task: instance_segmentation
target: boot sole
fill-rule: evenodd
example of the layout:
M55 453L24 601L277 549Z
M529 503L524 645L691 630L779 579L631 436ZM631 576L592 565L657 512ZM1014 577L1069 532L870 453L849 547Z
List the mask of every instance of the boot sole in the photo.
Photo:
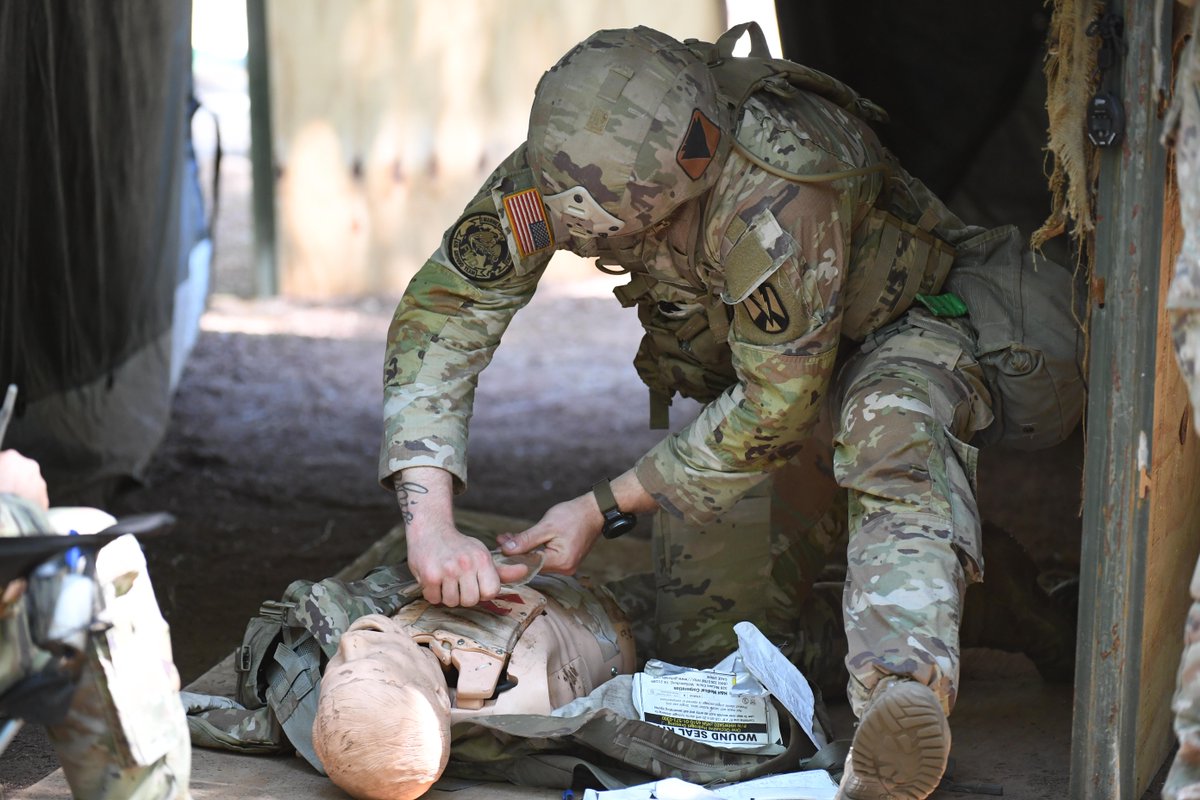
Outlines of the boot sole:
M889 688L863 718L855 735L851 755L853 769L859 780L867 784L875 783L884 793L879 796L896 800L924 800L938 787L946 767L951 743L950 728L936 696L926 685L913 682L903 682Z

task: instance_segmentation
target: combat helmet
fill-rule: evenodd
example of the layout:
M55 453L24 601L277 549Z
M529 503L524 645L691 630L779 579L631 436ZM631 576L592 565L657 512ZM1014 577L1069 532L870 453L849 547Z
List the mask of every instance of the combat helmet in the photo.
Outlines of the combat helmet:
M599 31L575 47L542 77L537 87L530 117L527 151L534 178L556 223L574 236L587 238L634 235L664 220L676 207L710 189L720 170L718 162L727 148L728 110L718 101L717 88L708 66L688 46L658 31L642 27Z

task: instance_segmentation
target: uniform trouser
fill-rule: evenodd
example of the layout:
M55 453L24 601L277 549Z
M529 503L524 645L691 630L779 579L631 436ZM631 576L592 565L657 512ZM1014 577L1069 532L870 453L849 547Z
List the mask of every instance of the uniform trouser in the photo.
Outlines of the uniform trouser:
M709 525L692 526L661 510L655 515L652 535L655 575L655 596L647 604L654 615L652 652L655 657L681 665L708 667L738 647L732 626L743 619L752 622L800 666L822 661L822 654L810 652L814 643L807 641L799 620L810 599L811 586L828 562L842 561L846 539L843 495L834 482L830 455L831 423L826 412L819 425L819 429L790 463L774 474Z
M171 662L166 628L157 608L137 543L119 540L107 546L122 551L122 560L115 562L121 587L109 582L105 607L112 629L126 631L119 653L106 630L89 634L79 679L66 717L46 729L74 797L83 800L187 800L191 752L185 716L178 695L178 677ZM49 665L52 655L35 643L31 627L31 599L29 590L0 620L0 691L8 691L24 677ZM115 697L110 675L130 655L149 669L150 680L140 680L141 673L123 686L123 697L133 696L133 703ZM33 530L46 530L44 523Z
M46 728L74 797L89 800L182 800L188 799L191 747L181 706L171 746L167 753L148 764L141 764L127 752L120 733L113 724L114 702L98 660L97 650L93 646L88 655L88 660L67 716L61 723Z
M838 381L839 427L835 435L834 471L839 484L849 491L849 539L843 609L848 646L849 696L855 714L861 714L875 685L886 675L906 675L931 687L949 714L957 695L960 656L959 631L966 586L983 578L981 526L975 495L976 448L964 443L991 421L990 396L973 353L973 343L965 323L940 320L914 310L898 330L848 363Z
M1176 692L1173 700L1174 728L1179 745L1162 792L1163 800L1195 800L1200 797L1200 562L1198 562L1190 586L1192 603L1187 619L1184 634L1184 647L1178 671Z
M848 570L842 610L848 645L849 695L856 712L860 713L872 688L885 674L906 674L934 688L948 711L956 698L959 660L958 629L966 586L982 577L980 525L974 493L975 449L963 443L991 421L990 400L964 323L939 320L917 310L873 338L840 371L832 399L837 431L815 435L803 454L712 524L692 528L660 512L655 527L657 656L664 660L708 666L737 646L730 627L738 620L749 619L777 644L794 645L799 614L815 577L843 540L843 521L827 513L839 484L849 500ZM832 434L835 448L832 476L820 449Z
M1194 27L1193 37L1180 58L1172 112L1175 125L1168 124L1168 131L1174 135L1176 166L1184 239L1167 296L1167 307L1178 366L1191 398L1193 421L1200 432L1200 188L1196 183L1200 167L1200 52ZM1200 797L1200 566L1198 562L1190 587L1193 602L1185 626L1183 654L1178 669L1177 686L1173 704L1175 733L1180 744L1161 794L1165 800L1192 800ZM1193 16L1193 26L1200 25L1200 17Z

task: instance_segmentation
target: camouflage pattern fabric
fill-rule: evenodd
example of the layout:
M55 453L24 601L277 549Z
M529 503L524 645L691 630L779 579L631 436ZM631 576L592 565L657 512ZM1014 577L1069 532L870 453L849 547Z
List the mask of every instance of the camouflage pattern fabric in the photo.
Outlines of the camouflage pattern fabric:
M1193 35L1180 58L1172 109L1165 131L1167 143L1173 143L1184 239L1167 295L1167 308L1178 365L1190 394L1194 422L1200 432L1200 371L1200 196L1200 54L1196 41L1200 16L1193 8ZM1174 726L1179 746L1162 792L1163 800L1192 800L1200 797L1200 566L1199 562L1190 589L1193 601L1184 630L1184 648L1179 667L1173 704Z
M1184 647L1177 675L1177 686L1172 706L1174 714L1174 729L1179 746L1163 787L1162 796L1164 800L1195 800L1200 797L1200 563L1198 563L1190 584L1192 601L1184 631Z
M827 663L821 654L829 640L798 623L807 614L812 584L829 562L844 562L846 535L844 491L839 493L828 470L828 438L823 442L808 440L797 458L739 500L732 509L706 525L690 525L662 511L655 515L653 537L656 596L647 611L654 621L653 656L683 666L708 667L738 647L733 625L742 620L750 621L799 666L811 681L829 683L830 671L845 685L845 668L837 661ZM840 611L836 617L837 638L841 639Z
M342 634L356 619L369 614L390 615L420 596L404 592L414 585L414 578L405 563L375 568L362 578L351 582L332 577L320 581L298 580L287 586L281 601L267 601L248 625L239 654L237 699L188 692L184 694L191 742L197 746L259 754L288 752L294 749L273 711L267 704L265 678L266 664L273 663L276 643L311 635L319 647L324 661L335 654Z
M28 618L28 602L23 594L16 602L6 607L0 619L0 694L6 693L12 685L27 675L40 670L48 664L50 655L33 644ZM0 536L20 536L26 531L45 531L48 527L45 516L39 507L15 495L0 494Z
M892 330L885 330L847 366L839 382L840 427L835 435L835 470L839 484L849 489L849 541L844 609L848 643L849 697L856 714L861 714L875 685L887 675L907 675L933 689L948 715L956 700L960 654L958 636L966 585L982 579L983 566L980 523L975 496L976 449L964 443L991 423L990 396L974 357L970 326L960 320L942 320L914 309Z
M653 285L635 299L658 314L673 314L693 335L677 337L676 350L689 351L698 331L725 320L716 349L727 361L728 386L701 399L710 401L698 419L651 450L636 466L640 480L665 510L696 524L707 524L794 455L815 424L841 339L842 293L847 276L907 260L912 236L873 237L851 246L856 225L880 202L897 217L912 216L939 238L961 238L971 232L917 181L901 171L893 173L894 188L882 194L883 178L876 172L830 184L799 185L761 168L734 150L726 160L702 214L699 202L685 203L669 221L638 236L580 241L556 229L558 245L649 277ZM391 324L385 367L385 433L378 476L389 489L392 475L407 466L434 466L450 471L460 492L466 485L467 426L479 372L487 366L511 318L529 300L550 257L549 250L514 266L508 246L489 249L495 263L483 267L462 256L481 215L491 215L490 230L503 217L492 196L492 188L517 183L528 167L523 146L501 164L408 287ZM885 152L863 122L820 98L801 94L792 102L761 95L748 101L738 133L743 148L772 163L772 168L797 174L875 163ZM660 365L664 389L688 384L684 358Z
M161 719L155 723L170 734L166 741L155 743L156 748L166 753L149 763L139 763L137 743L127 739L120 726L123 710L114 699L106 673L113 659L103 633L92 633L79 681L64 721L46 728L74 797L101 800L184 800L190 796L188 791L191 755L190 746L178 697L158 698L165 707L178 708L177 724ZM47 665L51 656L33 643L30 631L27 603L24 598L13 607L8 617L0 620L0 692L34 670ZM51 529L40 509L12 495L0 495L0 535L8 536Z
M1184 239L1167 295L1167 308L1179 368L1188 388L1193 409L1200 409L1200 263L1200 107L1200 57L1193 37L1181 57L1170 121L1166 128L1167 138L1174 143L1176 174ZM1193 11L1193 19L1200 16Z
M762 625L768 605L775 599L762 590L772 576L772 532L766 486L759 486L737 502L734 507L707 525L692 526L660 510L654 517L653 546L657 594L654 610L656 657L674 664L703 668L709 667L737 648L733 625L744 619ZM783 643L779 631L759 629L777 644Z
M687 526L662 513L656 519L657 596L641 610L655 615L655 656L678 663L706 666L737 645L730 626L740 619L750 619L787 652L816 686L829 693L846 684L847 635L855 648L851 694L861 704L878 678L893 671L912 675L934 687L949 709L957 693L958 628L966 584L981 577L983 560L973 491L975 450L945 431L948 425L965 439L992 421L981 372L970 356L971 334L965 323L939 320L916 310L904 322L880 333L844 371L839 383L847 388L837 454L838 476L850 489L840 492L830 471L828 447L814 438L791 464L709 526ZM1008 591L984 605L1006 605L1022 623L982 629L974 644L1019 650L1035 639L1047 648L1071 642L1069 621L1042 635L1035 629L1046 609L1033 606L1044 594L1033 591ZM850 584L861 585L878 574L887 578L869 593L847 591L847 611L841 609L842 580L811 586L827 566L842 564L849 534L847 526L868 532L853 538L849 557L860 561ZM918 472L930 475L927 485L876 483L876 475L909 475L912 442L925 459ZM1030 578L1033 565L1005 558L1023 578ZM960 567L960 550L974 567L969 579ZM912 598L927 597L926 603L912 608ZM1070 662L1068 655L1055 651L1052 656ZM855 515L848 515L847 501L854 503ZM898 618L908 627L892 628Z
M741 781L762 775L794 770L801 759L812 755L815 748L796 726L791 731L787 752L774 756L762 756L720 748L681 736L668 729L636 719L629 719L607 708L598 708L570 718L535 715L499 715L473 718L451 726L451 757L444 774L471 780L494 780L559 789L570 783L573 766L591 766L587 758L634 784L657 778L676 777L700 784Z
M728 145L720 131L729 127L724 105L716 101L716 83L710 69L688 46L646 26L637 28L600 31L570 51L542 77L535 95L550 102L535 102L530 115L527 152L541 191L552 196L586 186L611 222L603 232L617 237L645 230L660 221L683 202L699 196L710 187L717 171L712 162ZM567 153L592 153L592 163L575 163ZM580 109L594 109L586 124L580 124ZM612 70L614 49L620 52L621 69Z
M288 740L274 713L266 706L248 709L230 698L184 691L181 695L187 716L187 722L191 743L199 747L228 750L249 754L270 755L289 753L295 749Z
M295 628L305 629L313 635L325 656L330 657L336 653L341 636L353 621L369 614L382 614L390 617L401 608L419 597L404 591L413 587L414 579L406 563L375 568L361 579L351 581L329 578L316 582L301 580L293 582L285 591L281 605L289 607L286 617L287 624Z

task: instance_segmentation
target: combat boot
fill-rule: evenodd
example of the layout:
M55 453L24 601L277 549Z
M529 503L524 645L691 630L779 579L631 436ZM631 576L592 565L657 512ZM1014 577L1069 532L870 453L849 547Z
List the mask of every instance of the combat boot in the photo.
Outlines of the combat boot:
M938 787L947 764L951 741L949 725L938 698L927 686L904 677L892 676L881 681L875 688L860 720L846 762L836 800L924 800Z

